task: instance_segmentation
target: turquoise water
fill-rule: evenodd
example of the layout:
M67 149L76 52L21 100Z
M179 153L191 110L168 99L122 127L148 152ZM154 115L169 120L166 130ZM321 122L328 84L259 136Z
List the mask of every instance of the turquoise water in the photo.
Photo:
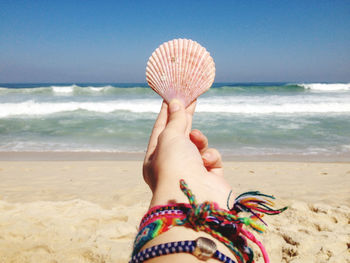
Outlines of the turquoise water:
M350 84L335 83L331 84L245 83L216 83L210 90L199 98L193 124L194 128L202 130L209 138L211 146L217 148L226 155L245 156L286 155L293 156L329 156L336 157L350 154ZM144 152L147 145L149 135L161 104L161 99L145 84L108 84L0 84L0 151L61 151Z

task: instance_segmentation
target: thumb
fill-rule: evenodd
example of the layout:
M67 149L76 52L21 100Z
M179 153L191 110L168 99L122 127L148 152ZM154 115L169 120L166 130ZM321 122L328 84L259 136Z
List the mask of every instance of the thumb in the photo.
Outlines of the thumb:
M185 108L182 102L176 99L174 99L170 101L169 106L169 114L168 123L166 127L167 130L172 131L179 133L183 133L186 129L187 125L187 119L186 115Z

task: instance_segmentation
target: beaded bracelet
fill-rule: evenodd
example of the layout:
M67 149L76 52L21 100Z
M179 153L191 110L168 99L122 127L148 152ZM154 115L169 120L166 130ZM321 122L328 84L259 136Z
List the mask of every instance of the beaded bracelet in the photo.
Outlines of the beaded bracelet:
M222 262L229 263L236 263L232 259L227 256L216 249L216 244L211 240L204 237L200 237L195 240L179 241L156 245L143 250L134 256L129 263L140 263L158 256L166 255L176 253L191 253L199 259L205 261L210 258L214 258Z

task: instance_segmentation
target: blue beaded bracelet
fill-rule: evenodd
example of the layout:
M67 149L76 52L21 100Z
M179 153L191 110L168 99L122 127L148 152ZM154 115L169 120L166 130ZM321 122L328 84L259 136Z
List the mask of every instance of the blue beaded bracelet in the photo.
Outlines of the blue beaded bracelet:
M141 263L147 260L154 258L158 256L166 255L176 253L190 253L192 254L201 260L206 260L210 258L214 258L222 262L229 263L236 263L232 259L228 257L216 249L216 244L211 240L207 238L201 237L195 240L179 241L156 245L143 250L132 257L131 261L128 263Z

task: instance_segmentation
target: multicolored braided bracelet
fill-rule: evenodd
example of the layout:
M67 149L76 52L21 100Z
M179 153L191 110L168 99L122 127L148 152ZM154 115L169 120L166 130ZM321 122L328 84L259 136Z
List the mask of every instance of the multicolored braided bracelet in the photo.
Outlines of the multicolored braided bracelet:
M253 242L260 248L265 262L269 263L269 259L263 245L256 239L252 233L242 227L245 225L250 227L257 232L264 232L266 223L261 219L264 214L274 215L282 212L288 208L276 209L272 209L273 203L270 199L274 199L274 196L265 195L258 192L249 192L241 194L236 199L231 209L228 204L229 210L222 209L214 202L205 202L199 205L184 180L180 180L180 187L183 192L188 198L189 204L180 203L170 205L153 207L147 212L141 221L140 230L135 239L132 257L134 257L148 241L176 226L183 226L191 228L197 231L203 231L209 234L227 246L233 253L239 263L245 262L249 263L253 262L254 256L252 249L248 246L247 239ZM242 212L247 212L252 215L249 217L239 217L238 214ZM264 225L258 224L258 221L262 222ZM229 194L228 202L231 195Z
M140 263L158 256L166 255L176 253L191 253L199 259L204 261L210 258L214 258L222 262L229 263L236 263L232 259L227 256L216 249L216 244L211 240L204 237L200 237L195 240L179 241L156 245L143 250L134 256L129 263Z

